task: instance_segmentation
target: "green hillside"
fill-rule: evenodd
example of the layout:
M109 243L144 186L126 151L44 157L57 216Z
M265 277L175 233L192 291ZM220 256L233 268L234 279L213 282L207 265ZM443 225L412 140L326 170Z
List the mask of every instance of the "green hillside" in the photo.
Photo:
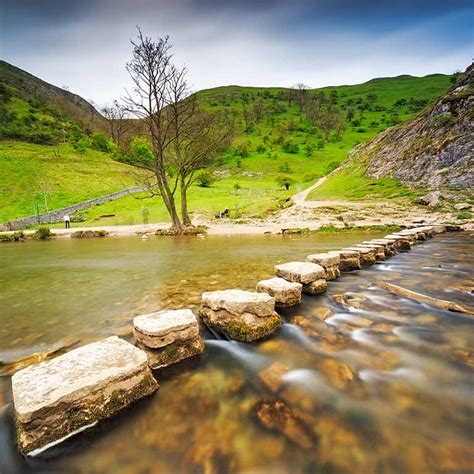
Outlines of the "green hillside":
M222 158L219 166L210 171L213 179L209 187L192 186L189 196L192 214L212 215L219 210L229 206L234 217L263 216L279 208L286 197L308 186L344 161L349 150L359 143L366 141L388 127L415 115L449 88L450 76L436 74L420 78L405 76L373 80L361 85L330 87L307 91L307 98L319 97L336 108L343 119L345 128L338 133L331 129L326 140L320 128L309 119L305 110L300 109L298 98L289 96L289 90L281 88L257 88L230 86L205 90L198 93L206 109L227 111L235 121L236 137L230 149ZM113 161L111 153L101 153L109 148L97 135L84 128L49 102L37 102L10 81L6 86L8 100L2 102L8 113L15 111L14 117L4 121L3 126L24 125L25 136L18 136L23 140L40 141L27 136L28 131L45 132L54 131L52 141L38 144L8 140L0 141L0 197L3 203L0 221L28 215L41 197L37 183L44 174L54 190L49 199L49 208L56 208L135 184L126 166ZM141 222L141 210L145 206L150 210L150 222L163 220L167 217L159 197L148 200L139 200L130 196L83 212L89 223L102 224L124 224ZM396 183L392 183L391 196L407 192ZM338 192L342 195L352 186L349 180ZM291 188L285 191L283 177ZM106 214L116 214L108 218L98 218Z
M288 89L229 86L205 90L198 93L209 110L225 110L235 118L238 132L230 151L223 157L223 162L214 172L216 179L208 189L194 185L190 193L190 207L194 214L211 216L225 207L230 208L234 217L239 218L264 216L280 207L285 198L310 185L318 178L325 175L345 160L349 150L359 143L365 142L380 132L417 114L449 88L450 76L435 74L420 78L406 76L376 79L362 85L330 87L308 91L314 95L324 92L327 97L335 97L337 107L344 117L346 128L338 139L332 132L328 143L324 143L322 134L300 110L297 103L288 104ZM159 221L167 218L165 210L158 199L139 201L130 196L87 211L85 215L91 224L121 224L141 222L141 210L144 205L150 210L150 221ZM325 193L325 197L331 199L338 195L342 198L352 199L413 196L417 194L403 186L395 180L369 180L359 173L356 180L348 179L342 180ZM276 181L281 174L289 175L293 181L288 192ZM257 113L258 119L246 121L244 114L256 105L264 111ZM354 117L348 122L347 113L350 108L354 111ZM112 217L101 219L99 215L116 214Z

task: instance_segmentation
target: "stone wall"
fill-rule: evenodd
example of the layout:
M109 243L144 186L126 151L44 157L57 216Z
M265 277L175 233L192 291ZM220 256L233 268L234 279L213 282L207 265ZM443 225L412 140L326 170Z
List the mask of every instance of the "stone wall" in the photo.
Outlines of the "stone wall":
M127 195L144 191L145 187L132 187L113 193L96 198L87 200L70 206L37 215L16 219L4 224L5 230L12 230L23 229L33 225L54 223L62 221L64 215L69 214L71 215L78 211L84 210L93 206L103 204L110 201L118 199Z

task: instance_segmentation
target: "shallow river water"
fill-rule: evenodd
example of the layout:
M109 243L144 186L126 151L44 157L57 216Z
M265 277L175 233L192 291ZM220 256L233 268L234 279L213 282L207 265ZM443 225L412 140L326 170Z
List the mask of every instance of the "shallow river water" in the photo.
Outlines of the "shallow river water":
M203 355L155 373L160 390L94 430L84 433L36 458L23 458L16 452L9 377L0 377L0 472L157 473L390 473L473 472L473 417L474 318L441 310L396 296L376 286L382 279L424 294L474 306L472 266L473 240L468 233L441 234L373 267L349 273L330 283L327 295L316 297L305 296L300 306L280 311L285 324L269 339L252 345L217 339L203 327L206 349ZM0 360L6 363L46 349L68 335L80 338L82 344L117 333L131 342L130 321L135 315L162 308L187 307L197 309L202 291L231 288L254 289L257 280L271 276L273 264L305 258L306 254L341 248L381 234L350 234L343 235L177 238L149 238L69 239L1 245L0 250ZM264 428L258 418L263 406L281 406L287 421L283 430ZM348 306L333 296L353 293ZM323 321L320 316L327 310L333 313ZM266 383L268 372L275 383Z

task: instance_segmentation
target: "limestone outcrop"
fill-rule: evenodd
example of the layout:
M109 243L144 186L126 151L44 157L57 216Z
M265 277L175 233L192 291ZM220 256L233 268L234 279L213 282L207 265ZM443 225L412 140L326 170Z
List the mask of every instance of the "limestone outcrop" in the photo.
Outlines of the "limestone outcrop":
M278 307L286 307L301 303L302 293L302 284L295 282L290 282L282 278L275 277L270 279L260 281L257 285L256 291L262 293L266 293L275 298L275 305Z
M388 177L397 178L412 185L431 188L448 187L455 187L459 189L472 190L474 183L474 122L472 112L474 101L474 65L470 65L465 72L447 93L432 106L410 121L388 129L367 143L355 148L351 156L352 161L367 164L367 175L375 178ZM430 196L424 200L430 207L438 206L439 196Z
M270 335L281 323L281 319L275 311L275 298L266 293L252 292L234 289L220 291L206 292L202 294L202 301L199 314L205 324L211 328L227 335L229 338L244 342L252 342Z
M135 317L133 321L133 331L138 347L144 350L147 355L149 364L152 369L158 369L172 365L184 359L201 354L204 350L204 344L199 332L199 324L193 312L189 309L181 309L177 310L164 310Z
M277 276L292 282L297 282L303 284L303 292L308 294L315 295L323 293L327 290L326 272L322 266L320 265L308 262L300 262L296 261L275 266L275 271Z
M313 254L307 256L306 261L317 264L323 267L326 273L326 280L334 280L340 276L340 269L339 267L341 259L339 253L335 252L329 252L325 253Z
M28 367L14 374L12 378L12 388L17 428L18 443L21 453L27 454L44 448L91 426L103 419L108 418L137 400L153 393L159 388L148 366L146 354L126 341L114 336L101 341L80 347L54 359Z

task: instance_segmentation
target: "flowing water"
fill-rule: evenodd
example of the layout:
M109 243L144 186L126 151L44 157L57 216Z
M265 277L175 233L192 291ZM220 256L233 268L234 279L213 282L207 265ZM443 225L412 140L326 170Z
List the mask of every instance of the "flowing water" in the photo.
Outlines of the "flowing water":
M0 472L181 473L390 473L473 472L473 319L466 315L444 311L396 296L376 286L378 281L388 281L431 296L473 306L472 286L472 236L466 233L442 234L371 268L346 274L330 284L327 296L305 297L300 306L280 311L285 324L269 339L252 345L217 339L203 328L207 351L201 356L155 373L160 385L159 392L92 430L80 435L38 457L24 459L16 452L9 377L0 378L0 442ZM75 336L85 343L117 333L131 342L130 321L134 315L162 308L187 307L197 308L202 291L232 288L253 289L257 280L271 276L274 263L302 259L308 254L344 247L379 235L342 234L323 236L279 236L183 238L149 238L70 239L1 245L0 250L2 269L0 277L0 360L8 362L46 349L66 336ZM264 428L262 405L271 406L275 401L283 408L283 425L271 416ZM333 296L349 293L348 305ZM275 383L265 383L269 373ZM325 310L332 311L323 322Z

